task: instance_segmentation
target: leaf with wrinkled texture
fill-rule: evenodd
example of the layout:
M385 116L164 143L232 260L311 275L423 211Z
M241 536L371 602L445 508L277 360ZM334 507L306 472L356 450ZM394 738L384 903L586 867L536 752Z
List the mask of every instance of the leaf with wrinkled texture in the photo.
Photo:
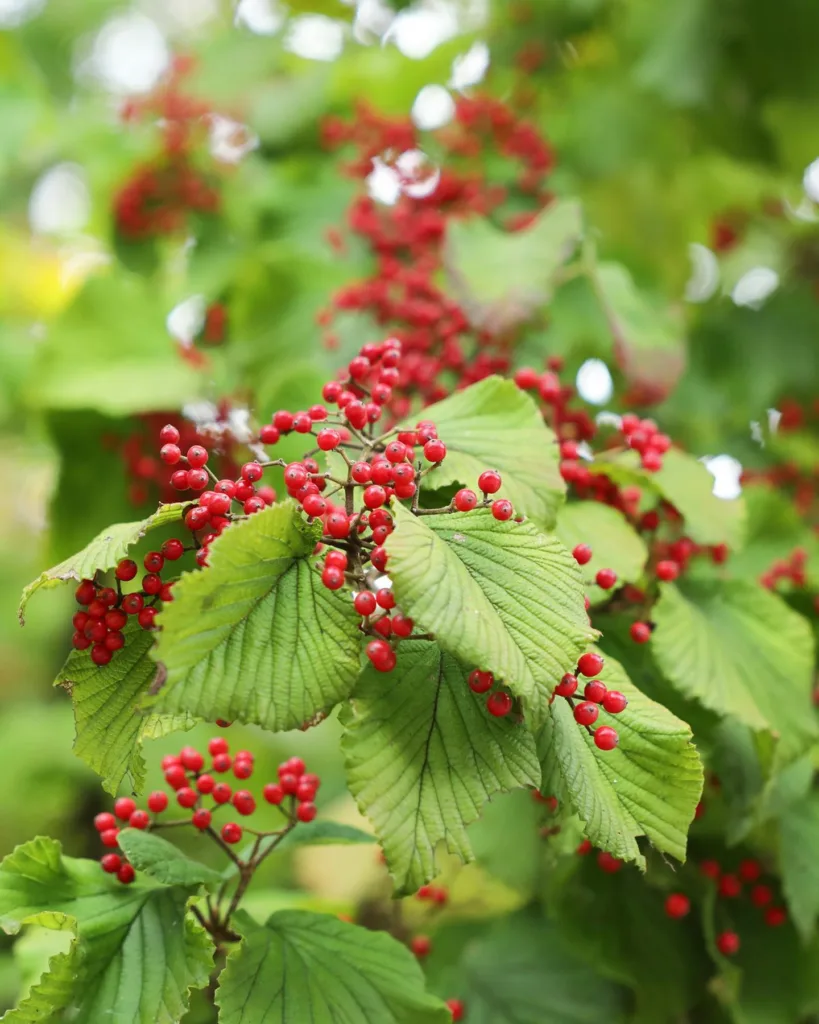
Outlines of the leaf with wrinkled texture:
M158 510L146 519L134 522L113 524L95 537L85 548L44 572L24 589L21 599L19 614L22 623L26 604L31 596L41 588L51 588L72 580L78 582L84 579L93 578L95 573L115 568L119 561L125 557L130 549L151 530L180 520L185 503L174 503L160 506Z
M121 830L118 837L119 845L136 870L141 871L165 885L173 885L196 886L201 884L218 883L222 880L222 874L186 856L174 845L160 836L138 829L126 828Z
M501 473L503 484L496 497L505 497L513 503L516 513L530 518L543 528L552 527L565 493L565 484L558 470L558 448L554 434L544 423L542 415L531 398L511 381L495 377L489 377L425 409L422 417L435 423L439 437L447 446L447 456L433 471L426 482L430 486L441 488L460 483L476 491L478 477L485 469L495 469ZM411 430L420 419L418 414L405 421L406 428Z
M588 731L575 722L569 701L557 697L551 707L551 714L538 740L545 779L559 772L591 843L619 858L646 866L636 840L645 834L655 847L684 861L687 832L702 792L703 769L692 739L691 728L635 689L618 662L608 657L599 676L609 689L621 691L629 700L628 708L614 716L601 709L595 728L607 724L618 730L619 746L611 751L599 751Z
M488 509L418 518L396 503L394 510L396 529L387 540L388 568L401 609L434 634L443 648L465 664L489 671L522 701L529 726L536 729L546 716L553 688L595 637L584 608L582 579L576 562L556 537L542 533L531 523L497 522Z
M350 703L342 710L343 746L349 787L362 811L374 824L398 892L411 893L436 875L435 848L441 840L466 862L474 859L465 826L479 817L483 805L495 792L539 784L540 775L534 741L523 725L490 716L483 698L468 689L468 670L427 640L401 643L397 666L387 677L371 668L364 672Z
M650 642L658 664L669 681L684 695L694 697L719 714L730 715L757 731L767 730L779 738L779 759L791 760L804 751L817 734L811 701L814 643L809 623L788 607L781 598L759 586L741 581L689 581L662 586L661 597L652 614L656 627Z
M326 915L296 910L284 910L272 915L264 926L257 925L245 914L240 915L236 924L243 935L242 943L232 946L216 994L220 1024L295 1024L309 1021L313 1024L430 1024L447 1024L452 1018L444 1003L426 992L421 968L408 950L387 933L371 931Z
M271 730L295 729L320 712L326 712L350 693L358 675L360 662L359 621L347 592L329 592L309 560L319 532L317 524L307 525L291 501L260 512L231 527L212 543L208 569L184 575L174 588L174 601L165 607L157 620L162 629L155 657L167 667L167 681L155 705L160 710L176 714L186 712L204 718L255 723Z

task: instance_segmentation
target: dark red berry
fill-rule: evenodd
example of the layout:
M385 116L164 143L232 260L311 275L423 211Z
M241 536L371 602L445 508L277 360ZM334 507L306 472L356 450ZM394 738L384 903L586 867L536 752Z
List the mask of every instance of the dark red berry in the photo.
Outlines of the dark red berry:
M232 801L233 805L238 813L246 816L252 814L256 808L256 803L252 794L246 790L239 790L234 793Z
M212 760L212 770L218 773L223 773L230 770L233 760L229 754L216 754Z
M560 682L555 689L555 693L560 696L569 697L573 695L577 689L578 685L578 681L576 676L570 673L565 673Z
M681 893L672 893L667 898L665 902L665 911L668 917L674 919L678 919L686 916L690 910L690 901L688 897Z
M109 663L114 653L103 644L97 643L91 648L91 658L94 663L101 667Z
M248 779L253 773L253 764L249 759L239 757L237 753L233 763L233 773L236 778L241 779Z
M779 927L785 924L787 920L787 913L783 907L770 907L765 911L764 918L765 924L769 927Z
M597 855L597 861L598 867L606 873L614 874L620 871L623 866L623 861L613 856L606 851L600 851Z
M601 672L604 664L604 659L599 655L593 652L588 652L579 657L577 673L589 677L597 675Z
M211 795L216 803L221 805L230 801L232 794L231 786L224 782L220 782L215 785Z
M395 653L385 639L374 639L367 644L366 651L367 656L376 670L382 672L389 672L395 667L397 660Z
M773 899L773 893L770 887L763 884L757 884L751 889L750 896L751 902L757 907L761 908L770 904Z
M743 882L754 882L758 880L762 873L762 868L759 862L753 859L745 859L739 863L738 871L738 875Z
M178 538L170 538L163 543L161 547L161 552L165 559L173 561L178 560L184 554L184 545Z
M718 889L719 895L725 898L738 898L741 894L742 888L742 884L738 876L730 873L726 873L719 878Z
M412 938L410 945L411 950L418 959L424 958L430 953L432 946L430 938L423 935L419 935Z
M135 561L128 559L123 559L117 566L115 573L116 578L126 582L134 579L138 571L138 567Z
M301 822L306 823L311 821L316 817L317 809L315 805L311 802L301 802L297 808L296 813L297 819Z
M243 832L241 826L233 822L228 822L222 827L221 834L223 840L229 844L236 844L241 840Z
M481 694L489 691L492 687L494 683L494 675L490 672L484 672L475 668L470 674L468 680L469 687L476 693Z
M644 622L639 621L633 623L630 627L630 635L632 640L639 644L645 643L650 639L652 631L650 625Z
M513 701L511 695L504 691L497 691L489 696L486 703L487 709L492 716L497 717L504 717L509 714L513 705Z
M122 864L121 858L117 853L104 854L100 861L103 870L108 873L115 874L119 871Z
M720 953L726 956L734 956L739 951L740 945L740 939L736 932L730 931L724 931L717 935L716 940L716 945Z
M123 863L117 872L117 879L123 884L131 884L135 879L135 870L130 863Z
M205 808L198 808L192 816L192 823L194 827L200 830L206 830L210 825L212 817L211 811Z

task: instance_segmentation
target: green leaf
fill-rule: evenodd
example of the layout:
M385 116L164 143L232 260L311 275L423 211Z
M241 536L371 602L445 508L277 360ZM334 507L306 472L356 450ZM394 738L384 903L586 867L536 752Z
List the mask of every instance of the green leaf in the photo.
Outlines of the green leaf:
M549 778L558 769L591 843L619 858L646 865L635 839L645 834L655 847L684 861L687 832L702 792L703 770L688 726L634 687L618 662L608 657L599 678L611 689L621 691L629 700L628 708L614 717L601 710L598 724L612 724L620 736L619 746L611 751L599 751L587 730L576 723L569 702L558 697L551 706L551 714L538 740L544 777Z
M182 359L167 332L162 302L150 281L137 275L119 272L92 276L72 302L52 325L40 350L37 371L32 374L28 397L36 406L60 409L92 409L114 416L135 412L174 409L202 394L205 380Z
M62 1012L69 1010L75 997L76 980L82 969L82 950L78 941L72 941L68 952L61 952L50 958L46 969L17 1006L6 1013L0 1019L3 1024L42 1024L49 1021L63 1020Z
M422 970L407 949L386 933L370 931L327 915L295 910L274 913L262 927L243 914L237 923L245 938L231 949L226 967L221 975L216 1000L220 1009L219 1024L293 1024L308 1020L317 1024L332 1024L337 1021L355 1024L446 1024L452 1017L442 1002L425 992Z
M646 544L617 509L596 502L582 501L566 505L560 511L555 529L556 534L569 550L582 543L590 545L593 553L592 558L582 569L588 580L593 580L598 569L611 568L617 573L618 583L636 582L642 575L648 556ZM589 583L585 589L593 605L609 598L610 594L593 583Z
M157 835L137 829L127 828L120 831L118 838L120 847L136 870L143 872L164 885L180 885L192 887L202 884L219 883L222 879L221 873L189 858L174 845Z
M790 608L778 597L761 587L740 581L693 581L662 587L662 595L652 614L656 627L650 642L661 670L680 692L700 700L705 706L721 714L733 716L756 731L769 730L779 741L779 757L788 761L799 755L817 734L811 701L814 643L809 623Z
M444 840L449 851L468 861L474 859L465 826L479 817L483 804L493 793L526 785L538 787L540 776L534 740L521 724L488 715L484 700L469 689L466 669L430 641L402 642L397 666L387 679L371 668L364 672L351 701L340 714L345 730L342 740L348 784L362 812L371 820L383 847L389 869L399 893L412 893L436 875L435 847Z
M141 521L115 524L102 531L81 551L45 571L23 590L19 611L20 621L24 621L25 606L32 595L41 588L49 589L71 580L78 581L93 577L96 572L115 568L118 562L127 555L129 549L153 529L181 520L184 503L174 503L160 506L158 510L146 519Z
M149 655L156 637L153 632L141 629L132 617L125 629L125 645L107 665L101 667L93 664L88 651L73 650L55 679L55 685L62 686L72 697L76 730L74 749L76 754L101 776L103 786L110 794L116 794L125 776L129 776L131 787L137 792L145 780L145 764L140 747L147 716L140 712L140 702L146 697L157 674L157 667Z
M194 892L190 888L149 886L139 881L126 887L101 871L98 862L64 857L59 842L41 837L15 849L0 865L0 922L6 932L16 932L23 924L34 923L47 927L73 930L79 939L80 952L67 954L79 970L68 993L65 960L56 964L57 976L45 976L36 989L57 992L65 1004L72 1007L71 1020L79 1024L97 1024L115 1014L118 1024L176 1024L187 1009L189 989L207 984L213 959L210 938L186 914L186 904Z
M813 791L804 802L793 805L782 814L779 824L779 863L784 894L793 920L803 939L808 940L814 931L819 910L819 862L816 857L819 846L819 793Z
M651 404L665 398L674 388L686 367L686 347L680 311L670 309L638 290L627 270L620 264L597 264L591 277L612 332L617 360L639 404Z
M554 434L546 425L533 400L511 381L496 377L489 377L424 410L423 417L435 423L440 437L447 446L447 456L434 470L428 481L431 486L441 488L458 483L477 489L477 478L487 467L501 472L503 484L499 495L512 501L516 512L533 519L542 528L552 527L565 492L565 484L558 470L558 450ZM405 422L410 430L419 418L415 415Z
M487 508L470 512L417 517L396 503L394 510L396 528L385 543L389 554L388 572L393 581L396 598L403 611L435 634L441 646L465 664L489 671L522 700L531 728L536 728L545 720L552 689L596 635L589 625L583 601L581 572L571 555L554 536L541 533L532 523L497 522Z
M674 505L684 517L686 535L699 544L706 545L726 544L735 551L741 547L745 539L746 510L744 498L722 499L713 495L714 477L697 458L672 447L663 457L663 468L654 474L641 470L639 456L633 452L620 453L610 458L602 456L588 466L592 471L604 473L619 483L636 484L649 494L653 493Z
M685 1019L685 1013L702 997L710 972L699 929L693 914L687 920L671 920L664 911L665 892L649 885L644 877L634 870L621 871L615 876L602 873L593 856L574 859L572 875L554 887L553 908L561 933L585 961L596 966L603 975L634 989L636 1000L635 1020L645 1024Z
M588 966L567 946L554 925L529 913L521 913L502 920L494 927L468 942L446 990L464 1002L470 1024L609 1024L622 1024L626 1019L626 991L606 980Z
M318 527L305 524L292 501L262 511L228 530L211 545L210 568L184 575L174 589L174 601L165 607L157 620L162 627L156 657L167 669L167 682L156 704L163 712L192 714L212 721L217 718L255 723L271 730L295 729L319 713L325 713L351 692L360 666L358 619L348 595L326 590L309 560L317 538Z
M445 262L452 290L475 327L497 333L513 328L528 319L547 302L557 282L558 273L575 251L583 235L581 208L577 200L555 200L543 211L532 225L521 231L510 233L500 231L484 218L477 217L453 221L447 231Z

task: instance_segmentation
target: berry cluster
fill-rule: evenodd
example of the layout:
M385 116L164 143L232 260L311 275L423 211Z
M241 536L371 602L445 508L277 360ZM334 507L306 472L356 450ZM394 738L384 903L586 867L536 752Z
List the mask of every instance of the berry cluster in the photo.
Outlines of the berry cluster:
M786 559L776 560L771 566L760 578L761 585L767 589L773 590L782 582L786 582L798 589L804 588L807 584L806 566L808 555L804 548L795 548Z
M774 893L771 886L760 881L763 874L763 867L756 859L746 858L739 863L735 871L724 871L722 866L715 858L701 861L699 867L702 875L716 884L718 896L722 899L732 900L741 898L747 885L749 898L753 906L764 911L764 922L769 927L781 927L787 920L787 912L782 906L774 904Z
M219 192L197 167L195 156L207 133L209 106L186 95L181 90L182 79L191 69L191 63L182 57L174 62L168 80L156 91L144 99L129 101L122 110L123 121L146 119L160 122L162 133L162 149L155 159L136 168L127 182L121 187L114 200L114 215L117 228L126 239L138 241L185 230L190 213L214 213L219 207Z
M272 832L261 832L233 821L226 821L217 832L213 825L215 815L230 804L236 814L247 817L256 812L256 799L248 789L234 787L224 779L230 772L235 779L243 781L251 777L254 771L254 755L242 749L231 755L228 741L222 737L214 737L208 744L208 765L204 754L192 747L184 747L178 755L170 755L162 759L165 781L175 795L176 804L190 814L183 818L171 821L158 817L169 808L169 794L163 790L154 791L147 798L147 810L139 809L133 799L124 796L115 801L113 813L103 811L93 820L103 846L115 852L119 842L119 831L123 827L145 830L190 826L214 839L225 848L238 844L246 832L255 837L277 836L301 823L311 822L316 816L315 797L320 785L320 777L306 772L304 761L296 756L279 765L277 782L266 783L262 790L264 801L280 808L287 820L286 829ZM114 874L126 885L134 880L134 870L120 851L102 855L101 864L104 871Z
M575 721L581 726L586 728L593 737L594 743L600 750L609 751L615 748L619 742L618 732L610 726L602 725L594 729L590 728L598 721L600 708L612 715L619 714L629 705L626 698L620 691L608 690L604 683L598 679L591 679L585 685L583 693L585 699L581 702L576 702L575 695L579 685L578 676L593 677L602 671L604 660L601 656L593 652L587 652L580 657L575 673L566 673L561 679L555 690L555 696L561 696L567 700L572 708Z
M431 186L418 187L415 170L406 176L400 155L420 153L418 133L409 119L387 119L361 104L351 125L329 116L322 125L323 144L330 150L346 144L356 146L357 156L346 168L353 177L365 179L380 161L393 168L406 187L395 205L380 207L371 197L356 197L348 213L348 228L367 242L376 260L375 272L366 280L344 287L334 297L332 307L319 313L319 323L327 328L338 313L348 310L366 311L404 342L407 358L390 405L399 419L410 411L410 398L419 395L427 402L437 401L457 386L509 370L508 333L472 329L464 310L441 290L436 279L442 265L442 252L449 218L493 213L504 221L508 230L524 228L550 199L544 181L554 162L553 153L533 125L520 118L507 104L484 96L457 99L454 124L436 135L445 155L444 169L431 175ZM487 150L510 161L508 186L486 182L474 168L474 157ZM344 241L333 231L330 244L341 250ZM329 348L337 345L336 337L327 333L325 340ZM512 193L517 197L516 207L506 207ZM460 158L470 161L460 169Z
M486 706L489 713L495 717L504 717L509 714L513 706L513 698L508 692L502 689L496 689L489 694L495 685L495 679L493 673L476 669L469 674L468 683L471 690L477 694L489 693L486 701Z
M120 561L115 570L116 587L103 586L90 579L83 580L75 591L76 600L85 609L76 612L73 617L74 632L72 642L74 648L81 651L89 649L92 662L101 667L110 662L115 652L123 648L126 642L123 630L130 617L134 617L142 629L149 630L154 628L159 603L173 600L172 587L174 581L163 581L161 573L167 562L175 562L187 551L182 541L171 537L163 543L160 550L148 552L143 559L144 574L137 590L124 593L121 584L133 581L140 572L136 562L127 558Z

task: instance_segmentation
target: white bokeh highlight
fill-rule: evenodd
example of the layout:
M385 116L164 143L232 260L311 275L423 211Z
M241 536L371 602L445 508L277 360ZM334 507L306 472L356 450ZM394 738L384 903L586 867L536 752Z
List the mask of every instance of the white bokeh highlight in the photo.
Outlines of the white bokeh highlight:
M715 497L726 500L732 500L738 498L742 492L742 488L740 480L742 472L742 464L732 456L727 454L721 454L713 457L706 457L701 460L714 478L712 492Z
M204 327L206 312L206 301L205 296L196 294L186 299L173 308L166 318L166 329L175 340L184 345L190 345Z
M375 201L388 206L395 205L400 197L401 193L401 179L396 169L375 156L372 161L373 169L365 180L369 196Z
M718 258L714 252L706 246L693 242L689 247L689 254L692 266L691 274L685 288L685 299L690 302L695 303L705 302L713 296L719 284L720 278L720 271Z
M44 7L47 0L0 0L0 28L4 29L16 27L36 16Z
M396 167L399 177L401 190L412 199L425 198L433 194L437 188L440 181L440 170L423 151L415 149L406 151L400 154L396 161Z
M211 114L209 118L209 149L212 156L219 162L234 165L239 163L245 155L257 148L259 144L259 137L244 124L218 114Z
M455 115L455 102L450 92L443 86L435 84L430 84L423 87L419 92L416 97L411 110L411 116L414 124L420 130L437 130L451 123Z
M481 41L476 41L466 53L455 58L452 64L449 86L457 91L463 91L482 82L488 70L490 63L490 53L487 44Z
M293 18L288 25L284 41L284 48L305 59L326 62L331 62L339 57L344 47L345 25L340 21L318 14L311 14Z
M85 173L79 165L71 163L60 163L45 171L37 180L30 195L28 207L28 216L31 229L35 234L72 234L80 231L87 225L91 212L91 198Z
M803 176L803 186L805 193L812 202L819 203L819 157L805 169Z
M166 39L155 21L141 13L135 11L111 18L103 26L95 38L90 56L83 70L89 73L111 92L120 95L147 93L154 87L170 64L170 52Z
M604 405L612 398L614 388L613 380L608 367L601 359L588 359L580 367L577 373L575 384L579 396L585 401L594 405Z
M262 35L274 35L280 31L286 20L288 11L276 0L240 0L235 8L234 23L237 27L243 27L255 34Z
M734 286L731 297L736 306L759 309L764 303L779 287L780 279L776 271L768 267L756 267L745 273Z
M395 16L382 38L383 45L391 41L405 57L416 60L422 60L429 56L438 46L457 35L459 31L459 24L456 10L452 4L440 0L402 10Z

